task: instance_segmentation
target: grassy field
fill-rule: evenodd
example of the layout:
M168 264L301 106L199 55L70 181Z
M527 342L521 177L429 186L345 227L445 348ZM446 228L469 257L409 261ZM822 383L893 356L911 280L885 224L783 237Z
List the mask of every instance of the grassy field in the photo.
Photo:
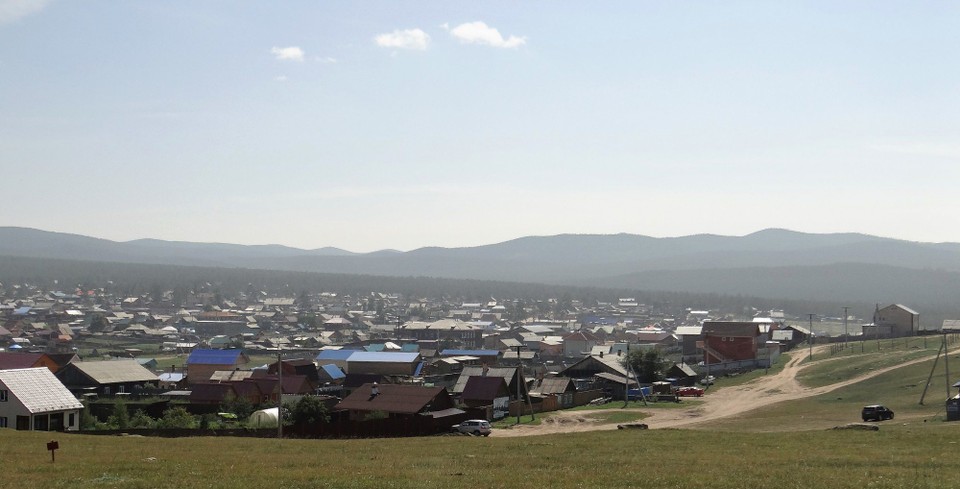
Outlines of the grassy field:
M944 401L947 396L946 380L942 357L931 379L924 405L920 405L919 401L933 365L933 359L893 370L863 382L844 387L819 396L776 404L738 417L716 421L708 428L744 432L755 431L791 431L809 429L818 429L860 421L860 409L867 404L884 404L896 412L895 420L881 423L882 429L909 430L930 426L948 427L954 424L944 422ZM842 380L865 373L871 369L889 365L898 358L908 359L937 353L933 352L893 352L879 357L875 354L847 357L812 365L803 371L798 378L801 382L813 385L825 385L828 381ZM960 369L960 356L951 355L950 363ZM953 372L951 384L960 376ZM956 394L956 389L950 389L950 395Z
M896 488L953 487L960 460L951 450L960 434L960 424L930 423L909 428L883 429L878 432L813 431L793 433L747 433L681 430L610 431L523 438L444 437L341 441L204 438L169 439L48 434L0 430L0 460L4 460L4 478L20 487L39 488L254 488L409 488L618 487L749 488L756 487L805 488L817 486L836 488ZM45 449L45 442L57 437L61 447L54 465Z
M512 488L545 487L560 488L657 487L695 489L774 487L781 488L901 488L954 487L960 460L952 450L959 445L960 423L942 422L946 380L942 360L932 380L925 406L917 404L933 360L901 368L821 396L773 405L741 416L712 422L695 430L620 430L514 438L451 437L447 436L377 440L284 440L237 438L194 438L170 439L21 432L0 428L0 458L3 462L5 480L30 488L281 488ZM884 355L843 353L832 360L808 366L801 379L815 386L937 351L905 346L902 351L884 351ZM861 406L880 402L896 410L896 420L878 423L878 432L834 431L825 428L858 421ZM642 419L640 402L622 410L623 402L612 402L587 415L598 422L627 422ZM61 442L56 463L52 463L44 444L52 438ZM686 407L703 401L685 399L683 403L652 404L653 409ZM951 365L960 370L960 356L950 355Z

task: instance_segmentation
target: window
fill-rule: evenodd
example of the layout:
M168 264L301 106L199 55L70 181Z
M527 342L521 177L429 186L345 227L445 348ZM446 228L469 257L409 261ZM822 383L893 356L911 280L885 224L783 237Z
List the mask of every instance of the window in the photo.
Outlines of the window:
M74 427L75 425L75 413L70 413L68 417L68 426L70 427Z
M8 391L6 390L0 390L0 402L7 402L8 400Z
M8 421L6 417L0 417L0 428L7 428L8 426Z

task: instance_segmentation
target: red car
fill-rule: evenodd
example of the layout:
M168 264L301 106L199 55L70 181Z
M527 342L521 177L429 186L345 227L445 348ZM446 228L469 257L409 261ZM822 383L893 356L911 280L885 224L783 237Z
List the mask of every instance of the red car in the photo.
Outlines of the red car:
M680 387L676 389L675 394L680 397L701 397L704 393L704 389L696 387Z

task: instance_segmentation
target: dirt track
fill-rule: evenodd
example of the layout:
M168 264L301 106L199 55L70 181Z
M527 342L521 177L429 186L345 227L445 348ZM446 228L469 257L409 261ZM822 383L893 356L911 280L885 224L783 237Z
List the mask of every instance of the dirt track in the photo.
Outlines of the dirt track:
M797 380L798 372L807 366L826 362L832 359L819 360L800 366L806 355L795 355L776 375L764 376L743 385L723 388L701 398L703 402L686 409L662 409L652 411L652 415L643 420L651 429L666 428L690 427L720 419L738 415L776 403L820 395L882 374L901 367L930 360L933 355L917 359L894 366L873 370L862 375L822 387L811 388L802 386ZM611 412L606 410L563 411L545 414L545 418L539 426L522 425L494 431L492 436L506 437L616 429L616 424L602 424L590 422L589 414L596 412ZM815 348L814 353L822 352L826 346Z

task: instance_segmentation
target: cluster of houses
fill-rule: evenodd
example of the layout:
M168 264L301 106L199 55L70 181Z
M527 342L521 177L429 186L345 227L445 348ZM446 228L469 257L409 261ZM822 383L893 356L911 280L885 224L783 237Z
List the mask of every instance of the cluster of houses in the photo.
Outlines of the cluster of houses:
M632 350L657 348L673 361L666 374L674 384L690 384L711 372L751 369L775 364L779 354L807 340L812 333L798 321L790 325L781 311L768 311L742 321L707 311L687 309L678 314L666 314L627 298L586 307L576 301L542 316L534 304L517 319L516 302L451 303L447 300L403 300L399 295L375 294L360 299L321 293L308 299L256 296L189 309L144 297L98 300L79 290L76 294L53 292L0 305L0 415L0 427L45 430L78 430L81 400L116 396L153 397L190 406L193 412L214 412L239 399L253 406L269 407L304 396L320 396L336 419L359 421L373 417L402 420L433 419L439 427L467 415L494 420L522 412L548 411L586 403L598 397L624 397L638 383L622 360ZM876 334L899 335L915 331L910 309L894 304L875 313ZM158 365L149 355L179 355L187 356L183 367ZM251 365L251 357L263 359L263 355L280 355L284 360ZM407 312L407 321L385 312L393 310Z

